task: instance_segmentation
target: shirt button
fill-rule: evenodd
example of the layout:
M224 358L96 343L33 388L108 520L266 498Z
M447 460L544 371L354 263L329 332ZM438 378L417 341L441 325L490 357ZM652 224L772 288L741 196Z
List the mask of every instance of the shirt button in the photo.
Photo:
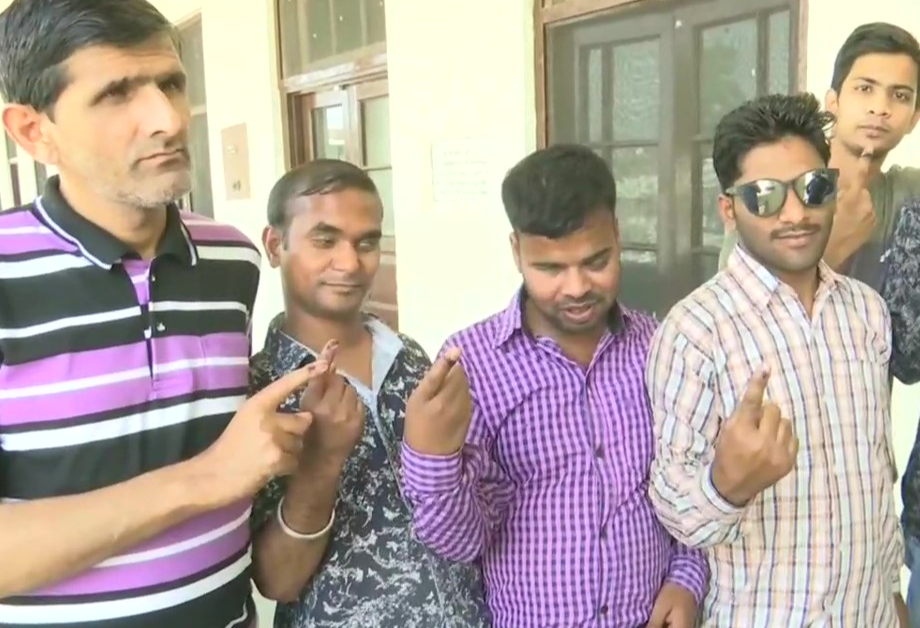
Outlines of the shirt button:
M608 614L609 609L607 605L603 605L600 609L600 613L605 616Z
M604 540L607 538L607 533L606 528L602 528L600 531L600 537L603 541Z
M595 454L598 459L603 459L604 457L604 450L602 445L598 445L595 451Z

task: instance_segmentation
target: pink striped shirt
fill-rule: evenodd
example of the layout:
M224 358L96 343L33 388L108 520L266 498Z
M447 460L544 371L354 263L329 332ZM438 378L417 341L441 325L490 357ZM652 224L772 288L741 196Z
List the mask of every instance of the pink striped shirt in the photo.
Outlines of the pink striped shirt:
M882 298L866 285L837 274L822 262L819 287L810 320L795 293L739 247L729 258L726 269L674 307L657 332L649 359L648 380L658 444L652 471L651 498L664 524L679 540L706 551L712 575L703 610L704 626L712 628L817 626L890 628L897 625L893 595L900 591L899 573L903 555L901 533L895 510L888 379L890 320ZM723 420L731 415L755 369L765 364L771 371L767 395L791 422L801 445L794 471L740 509L728 504L713 488L710 477L714 446Z

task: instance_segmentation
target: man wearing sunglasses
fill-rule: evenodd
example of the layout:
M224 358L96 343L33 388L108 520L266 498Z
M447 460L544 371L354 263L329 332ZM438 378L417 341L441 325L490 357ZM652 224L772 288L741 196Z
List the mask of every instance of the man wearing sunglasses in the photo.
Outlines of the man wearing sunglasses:
M886 173L881 170L887 156L915 126L920 118L917 102L918 74L920 70L920 46L912 35L900 27L885 22L861 25L848 37L836 57L831 86L826 95L825 106L836 118L831 139L831 165L841 171L834 226L823 258L833 269L864 281L875 288L879 287L880 259L893 230L898 212L906 200L920 195L920 169L892 166ZM720 269L724 266L737 241L737 234L727 230L720 257Z
M738 232L739 242L721 272L674 307L656 333L648 362L647 378L658 444L651 470L650 494L663 525L683 544L705 550L711 571L710 590L703 604L703 625L712 628L748 626L908 626L899 580L903 543L894 504L888 382L890 323L882 298L865 284L836 273L822 258L831 230L838 172L827 167L831 149L824 133L831 119L811 94L792 96L768 95L737 108L722 119L715 132L713 162L723 193L718 203L725 225Z

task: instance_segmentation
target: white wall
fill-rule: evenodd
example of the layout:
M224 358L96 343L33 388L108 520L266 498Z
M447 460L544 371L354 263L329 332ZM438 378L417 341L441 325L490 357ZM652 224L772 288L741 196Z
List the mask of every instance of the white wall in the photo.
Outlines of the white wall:
M397 277L401 327L415 336L429 352L436 352L448 334L506 305L518 283L508 244L509 227L500 202L500 181L509 167L536 147L532 0L400 0L387 3L388 54L398 262ZM488 197L484 201L474 197L447 208L436 207L433 201L431 150L467 138L474 139L489 166Z

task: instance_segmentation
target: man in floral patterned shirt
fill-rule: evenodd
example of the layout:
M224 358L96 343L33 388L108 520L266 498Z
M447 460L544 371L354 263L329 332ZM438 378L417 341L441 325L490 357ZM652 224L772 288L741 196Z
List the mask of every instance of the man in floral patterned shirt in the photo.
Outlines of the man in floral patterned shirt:
M890 366L892 375L905 384L910 385L920 382L920 199L913 199L904 206L883 260L884 276L880 290L889 308L892 326L892 353ZM901 491L904 508L902 515L906 547L906 562L912 573L908 590L908 605L912 628L920 628L920 438L916 438L902 481Z
M283 409L311 411L313 422L305 440L300 469L290 477L276 479L257 496L253 511L253 578L263 595L280 602L275 619L275 628L488 628L479 568L449 563L435 556L413 538L410 511L399 489L399 460L406 401L430 366L430 360L415 340L394 331L379 319L361 311L379 265L383 207L373 181L359 168L338 160L319 160L284 175L271 191L263 240L270 265L281 270L286 310L271 323L263 350L252 359L251 382L254 391L302 365L319 359L332 366L319 385L311 385L299 399L291 397Z

